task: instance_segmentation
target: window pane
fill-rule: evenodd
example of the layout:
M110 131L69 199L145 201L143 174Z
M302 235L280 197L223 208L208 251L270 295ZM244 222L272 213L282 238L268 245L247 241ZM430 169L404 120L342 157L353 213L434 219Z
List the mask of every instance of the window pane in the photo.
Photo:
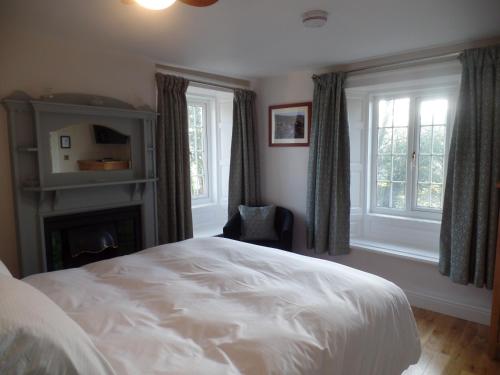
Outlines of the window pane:
M409 123L409 111L410 99L408 98L399 98L401 99L396 99L394 102L394 126L400 127L401 126L407 127Z
M420 107L420 124L423 125L431 125L434 123L433 122L432 101L422 101Z
M402 154L407 155L408 149L408 129L406 128L395 128L393 131L394 136L393 145L393 153L396 154Z
M444 155L445 153L445 145L446 131L446 127L444 126L434 126L433 129L433 138L432 153L435 154L439 154Z
M390 206L390 195L391 185L389 181L378 181L377 184L377 207L384 207L389 208Z
M194 115L194 107L192 106L188 106L188 113L189 119L189 123L192 124L195 122Z
M379 156L378 158L377 165L378 163L377 172L377 180L391 180L392 161L392 157L390 156Z
M205 170L204 161L202 157L200 156L197 161L197 174L203 176L205 174Z
M207 156L205 151L206 147L206 141L205 122L204 113L205 109L204 105L190 104L188 106L188 113L189 127L188 131L189 135L190 157L191 190L192 194L192 198L199 198L208 194L206 183L207 179L207 165L206 161Z
M424 126L420 128L420 132L419 147L420 154L431 154L432 152L432 126Z
M203 195L205 191L205 185L203 176L199 176L198 178L198 182L199 186L198 195Z
M381 127L391 127L393 124L393 113L394 101L392 100L380 100L379 103L379 117L378 126Z
M443 167L443 157L441 156L433 156L432 159L432 182L435 183L439 183L439 184L443 183L444 174Z
M390 154L392 149L392 130L389 128L381 128L380 130L379 128L378 145L378 154Z
M420 184L419 182L417 189L417 206L420 207L425 208L429 208L430 206L430 184Z
M440 184L435 184L431 185L431 207L437 209L441 209L442 207L442 198L443 192L442 185Z
M196 197L202 195L204 191L204 181L202 176L198 176L194 175L196 176L191 176L191 184L192 196Z
M378 137L377 160L377 197L376 201L378 207L393 208L402 209L406 208L406 185L408 162L408 134L410 106L410 98L406 97L387 100L380 100L378 103Z
M444 125L447 123L448 109L448 99L433 99L431 100L425 100L421 102L420 109L420 113L421 125Z
M419 150L420 154L418 168L417 206L423 208L441 209L442 203L444 176L444 157L446 149L446 129L448 117L448 99L431 99L429 100L423 100L420 105L420 135Z
M404 209L406 206L406 184L404 183L393 183L392 186L392 207L398 209Z
M392 181L398 181L405 182L406 180L406 167L407 169L406 162L406 156L395 156L393 159L393 166Z
M418 182L430 182L431 178L431 161L432 157L430 156L425 156L421 155L419 158L418 167Z
M195 138L193 133L195 132L191 131L189 133L189 144L190 150L195 150ZM194 158L194 155L191 151L191 157Z
M195 133L196 141L196 150L198 151L202 151L203 149L203 131L199 128L197 128Z
M433 101L433 124L436 125L442 125L447 123L448 109L448 100L446 99L439 99Z
M203 108L200 106L196 106L195 109L195 116L196 114L195 121L195 126L199 128L201 128L203 125L202 121Z

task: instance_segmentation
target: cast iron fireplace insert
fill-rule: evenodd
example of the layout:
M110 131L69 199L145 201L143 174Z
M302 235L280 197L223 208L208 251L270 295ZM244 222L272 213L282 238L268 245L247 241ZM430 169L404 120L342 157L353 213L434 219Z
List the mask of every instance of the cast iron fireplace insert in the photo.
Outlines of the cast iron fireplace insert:
M89 263L129 254L143 250L142 241L141 206L132 206L44 218L44 224L47 271L51 271L79 267Z

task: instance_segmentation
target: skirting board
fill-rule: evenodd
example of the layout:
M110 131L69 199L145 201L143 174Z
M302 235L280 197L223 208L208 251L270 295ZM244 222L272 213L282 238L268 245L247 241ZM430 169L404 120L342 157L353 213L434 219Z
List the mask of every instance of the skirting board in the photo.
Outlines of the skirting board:
M439 297L427 295L407 290L404 291L411 305L417 307L452 316L462 319L486 325L490 325L490 317L491 313L489 309L457 303L453 301L447 300Z

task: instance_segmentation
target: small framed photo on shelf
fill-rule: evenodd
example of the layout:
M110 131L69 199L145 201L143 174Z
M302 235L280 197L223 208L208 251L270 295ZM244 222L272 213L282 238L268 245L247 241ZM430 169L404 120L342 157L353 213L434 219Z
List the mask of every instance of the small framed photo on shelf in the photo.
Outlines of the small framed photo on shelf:
M269 147L304 147L309 146L310 140L311 124L312 102L306 102L304 103L299 103L279 105L269 107Z
M70 149L71 147L71 137L69 136L60 136L60 145L61 149Z

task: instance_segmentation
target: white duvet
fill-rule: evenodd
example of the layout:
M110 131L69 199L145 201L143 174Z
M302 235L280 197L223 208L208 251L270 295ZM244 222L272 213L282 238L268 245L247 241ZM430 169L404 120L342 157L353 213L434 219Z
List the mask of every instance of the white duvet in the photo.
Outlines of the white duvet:
M118 374L243 374L254 375L277 374L309 374L384 375L399 374L411 364L416 363L420 354L420 344L413 315L404 293L395 285L381 278L331 262L220 238L206 238L186 241L154 248L131 255L91 264L81 268L31 276L26 281L46 294L85 330Z

